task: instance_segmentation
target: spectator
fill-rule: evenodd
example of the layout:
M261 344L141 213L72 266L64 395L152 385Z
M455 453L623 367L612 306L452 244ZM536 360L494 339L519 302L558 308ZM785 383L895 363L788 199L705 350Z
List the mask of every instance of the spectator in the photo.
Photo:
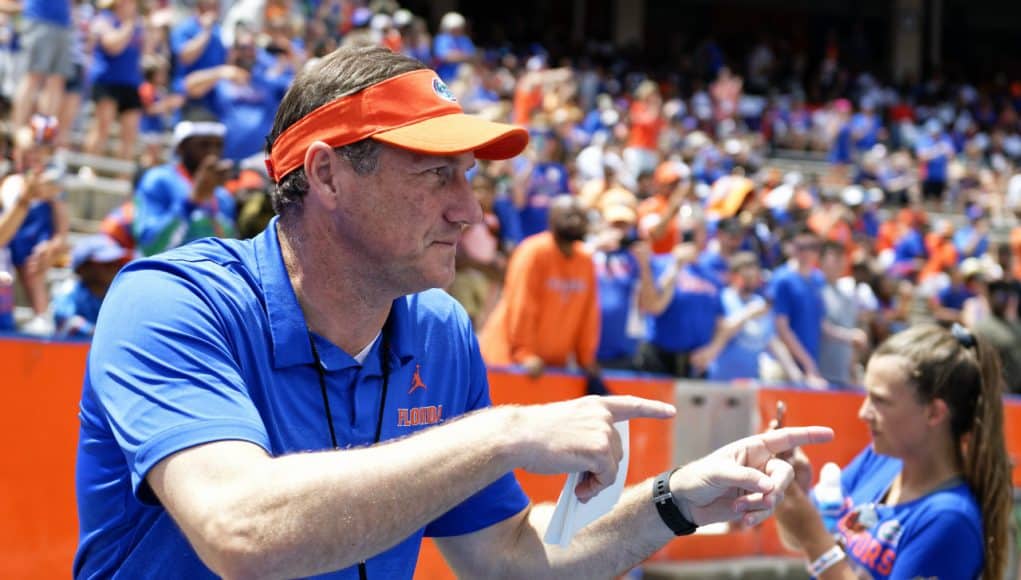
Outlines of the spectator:
M1004 380L1008 391L1013 394L1021 394L1021 323L1018 319L1019 295L1016 287L1005 281L993 281L989 286L990 315L976 323L973 329L976 335L988 342L997 352L1001 361Z
M68 148L72 146L72 134L79 116L83 95L90 93L89 70L91 63L91 56L94 51L91 29L95 10L91 2L84 0L73 0L72 13L73 36L71 46L71 73L65 81L64 92L57 115L59 124L59 135L56 143L58 148Z
M143 82L139 89L139 94L143 110L140 122L141 139L146 148L141 160L141 167L150 167L163 162L163 152L165 148L165 139L171 118L184 105L185 99L183 95L172 94L169 89L169 63L160 57L154 55L143 59Z
M820 270L825 280L822 290L822 298L825 312L819 346L818 368L823 378L832 385L847 386L858 383L855 372L856 350L863 351L868 347L868 335L860 328L859 303L854 279L844 275L848 270L847 254L843 245L833 241L823 242L820 257Z
M519 210L522 232L525 237L546 231L549 220L549 209L552 199L562 194L570 193L569 174L566 164L566 153L561 137L550 131L541 131L532 133L531 150L535 152L535 159L527 173L527 177L523 185L523 190L518 196L516 204Z
M677 161L665 161L658 166L653 174L653 195L641 202L638 209L639 225L643 233L650 241L653 252L657 254L668 253L682 241L689 242L694 241L691 230L681 231L678 215L685 208L685 223L689 224L694 221L694 211L689 199L692 192L691 172L687 165Z
M171 32L170 42L173 58L174 79L173 84L174 92L186 94L184 79L193 72L226 64L227 51L221 37L221 30L218 23L219 15L219 0L197 0L194 14L176 26Z
M713 276L703 270L697 262L698 248L694 242L682 242L677 245L671 253L658 256L651 262L655 285L646 290L646 295L641 301L644 310L652 316L649 341L641 346L640 361L642 370L686 378L698 378L704 376L704 368L696 367L691 359L693 353L710 343L723 312L719 297L719 289L713 282Z
M483 328L499 297L507 264L507 255L503 247L500 219L494 211L495 191L495 179L480 171L472 177L471 184L482 209L483 217L481 222L470 226L464 231L458 250L456 265L457 271L448 292L463 305L477 330Z
M657 86L652 80L645 80L636 88L633 101L629 110L629 130L627 142L623 157L630 175L636 176L655 169L660 158L658 151L660 133L667 123L661 116L662 100Z
M869 360L866 373L867 395L857 415L869 428L873 441L842 470L836 529L827 529L808 493L812 478L812 465L803 453L794 455L795 481L776 511L782 542L804 553L819 578L921 578L925 577L1003 579L1012 542L1009 531L1012 512L1011 466L1005 446L1001 375L994 348L960 327L951 332L934 325L920 325L894 336L882 344Z
M739 252L729 259L729 284L721 292L722 316L719 320L711 342L692 354L692 364L698 369L707 369L706 379L713 381L730 381L738 379L763 379L764 370L760 366L763 356L771 356L784 370L785 375L796 381L801 378L801 372L784 345L776 336L774 316L769 305L758 292L762 282L761 270L756 256L748 252Z
M944 132L942 123L939 119L933 118L925 122L925 131L919 138L915 146L915 151L919 160L924 166L924 179L922 183L922 193L925 199L934 200L940 200L946 190L949 164L955 154L954 146L949 136Z
M16 127L27 124L33 113L37 112L45 116L56 116L59 111L66 81L73 75L71 50L72 28L72 17L71 0L23 0L22 5L20 43L27 65L27 69L18 86L11 115L11 122Z
M593 257L598 285L598 298L600 314L600 335L596 357L601 368L633 370L637 368L637 355L639 340L645 338L644 319L639 306L643 285L653 284L650 262L651 252L647 242L637 237L636 224L637 217L634 210L625 205L610 205L603 210L602 217L606 225L605 229L596 236L597 241Z
M714 238L700 256L699 261L703 271L711 275L715 284L720 287L727 285L728 273L733 272L730 263L731 259L742 247L746 232L739 219L735 217L730 217L719 220L716 224Z
M128 256L127 251L105 235L99 234L83 239L76 244L72 252L71 266L78 278L68 291L55 297L53 303L53 309L56 334L61 337L91 337L97 320L101 304L115 276Z
M571 360L592 377L599 374L596 358L600 324L595 269L591 256L582 243L587 231L586 213L577 199L569 196L559 196L552 200L548 231L525 239L510 258L503 296L480 335L480 347L484 358L489 365L521 364L531 376L538 377L549 367L566 367Z
M980 257L986 254L989 248L989 231L990 225L988 217L979 205L971 205L966 211L966 216L968 220L968 224L959 228L953 236L953 242L960 260L975 257Z
M438 62L437 72L443 82L452 83L457 77L461 64L470 61L475 57L476 49L471 39L466 33L466 20L462 15L456 12L448 12L441 18L440 31L434 39L433 54Z
M142 55L143 21L137 11L138 0L109 0L110 9L101 11L95 18L93 29L96 47L90 78L92 85L92 96L95 106L92 126L86 141L85 151L94 154L102 154L108 143L108 132L116 120L120 127L120 148L117 155L122 159L134 160L136 156L136 146L142 110L142 104L139 92L142 81L141 59Z
M233 237L235 233L236 208L234 200L223 186L230 176L232 164L221 159L225 129L224 124L196 115L195 120L183 121L175 125L174 138L177 161L149 169L141 177L135 192L132 231L138 248L143 255L149 256L202 237Z
M236 161L262 154L264 147L264 138L269 132L282 97L293 80L296 69L290 46L274 46L273 53L255 46L255 38L250 33L238 33L229 55L229 64L199 70L188 75L184 80L189 99L205 102L226 127L223 157Z
M48 335L53 331L52 322L48 315L49 299L46 277L47 271L67 253L70 218L65 202L61 199L63 170L54 160L54 145L58 131L56 119L34 114L29 126L18 129L15 135L15 173L8 175L0 185L0 206L8 216L3 225L7 228L16 227L16 232L8 239L12 262L26 294L34 317L21 329L29 334ZM0 232L0 241L11 234Z
M821 248L818 236L809 228L803 227L795 233L792 244L793 254L789 265L774 276L770 289L776 314L777 334L801 367L809 384L815 387L822 387L826 384L818 368L819 352L825 308L822 296L822 289L825 283L822 275L817 268Z

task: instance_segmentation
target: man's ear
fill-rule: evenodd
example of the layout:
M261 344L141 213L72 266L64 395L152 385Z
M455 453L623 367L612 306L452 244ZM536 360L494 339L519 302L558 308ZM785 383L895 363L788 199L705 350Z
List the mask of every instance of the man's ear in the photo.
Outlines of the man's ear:
M337 185L344 182L346 176L341 175L346 168L339 157L330 146L320 141L316 141L307 148L303 166L309 187L309 194L315 196L319 203L323 204L328 211L335 208L340 191Z

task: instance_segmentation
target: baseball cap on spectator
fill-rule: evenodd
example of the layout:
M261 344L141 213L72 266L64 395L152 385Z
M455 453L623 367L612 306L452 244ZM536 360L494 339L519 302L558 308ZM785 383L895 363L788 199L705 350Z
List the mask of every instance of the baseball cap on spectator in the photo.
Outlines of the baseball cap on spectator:
M354 27L359 28L369 25L374 15L373 11L366 7L358 7L353 11L351 20Z
M861 187L856 185L852 185L844 188L841 192L840 198L844 204L850 207L855 207L860 205L864 202L866 195L864 189Z
M661 185L667 185L675 183L679 181L688 179L691 175L690 168L682 162L669 160L660 163L655 170L653 176L654 183Z
M616 204L605 207L602 213L604 221L611 224L616 223L636 224L637 220L637 215L635 211L626 205Z
M835 110L842 113L846 113L852 111L852 106L851 102L847 99L842 98L834 101L834 106Z
M447 12L442 18L440 24L440 29L443 31L448 31L465 27L466 21L464 17L458 12Z
M123 260L128 256L128 252L107 236L102 234L95 234L87 237L78 242L72 250L71 263L72 269L76 271L84 264L91 262L106 264Z
M968 280L974 277L985 278L985 269L981 260L976 257L969 257L962 261L958 267L959 271L964 279Z
M388 14L379 13L372 16L370 23L370 29L377 31L382 31L391 27L393 23L392 19Z
M985 216L985 211L980 205L976 204L971 204L966 210L966 216L968 220L973 222L979 220Z
M406 9L400 9L393 13L393 25L398 28L402 28L412 23L413 17L412 13Z

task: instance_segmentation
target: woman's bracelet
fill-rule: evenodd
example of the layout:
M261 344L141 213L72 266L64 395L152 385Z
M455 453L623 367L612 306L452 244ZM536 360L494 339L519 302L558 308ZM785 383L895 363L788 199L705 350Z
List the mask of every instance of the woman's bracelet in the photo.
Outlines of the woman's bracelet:
M839 562L845 559L846 555L842 547L839 544L832 547L806 566L807 570L813 577L817 577L830 568Z

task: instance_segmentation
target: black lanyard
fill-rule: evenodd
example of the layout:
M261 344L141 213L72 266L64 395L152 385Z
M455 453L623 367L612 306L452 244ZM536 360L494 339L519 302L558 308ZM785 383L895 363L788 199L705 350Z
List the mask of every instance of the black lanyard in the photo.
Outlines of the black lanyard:
M382 392L379 407L377 424L373 444L379 443L380 439L387 395L390 371L389 362L389 341L385 325L381 333L380 358L380 366L382 374ZM320 386L325 417L327 424L333 449L339 449L332 417L332 413L327 389L325 372L312 333L308 329L308 335ZM358 564L359 576L360 580L368 580L366 564L363 560Z

